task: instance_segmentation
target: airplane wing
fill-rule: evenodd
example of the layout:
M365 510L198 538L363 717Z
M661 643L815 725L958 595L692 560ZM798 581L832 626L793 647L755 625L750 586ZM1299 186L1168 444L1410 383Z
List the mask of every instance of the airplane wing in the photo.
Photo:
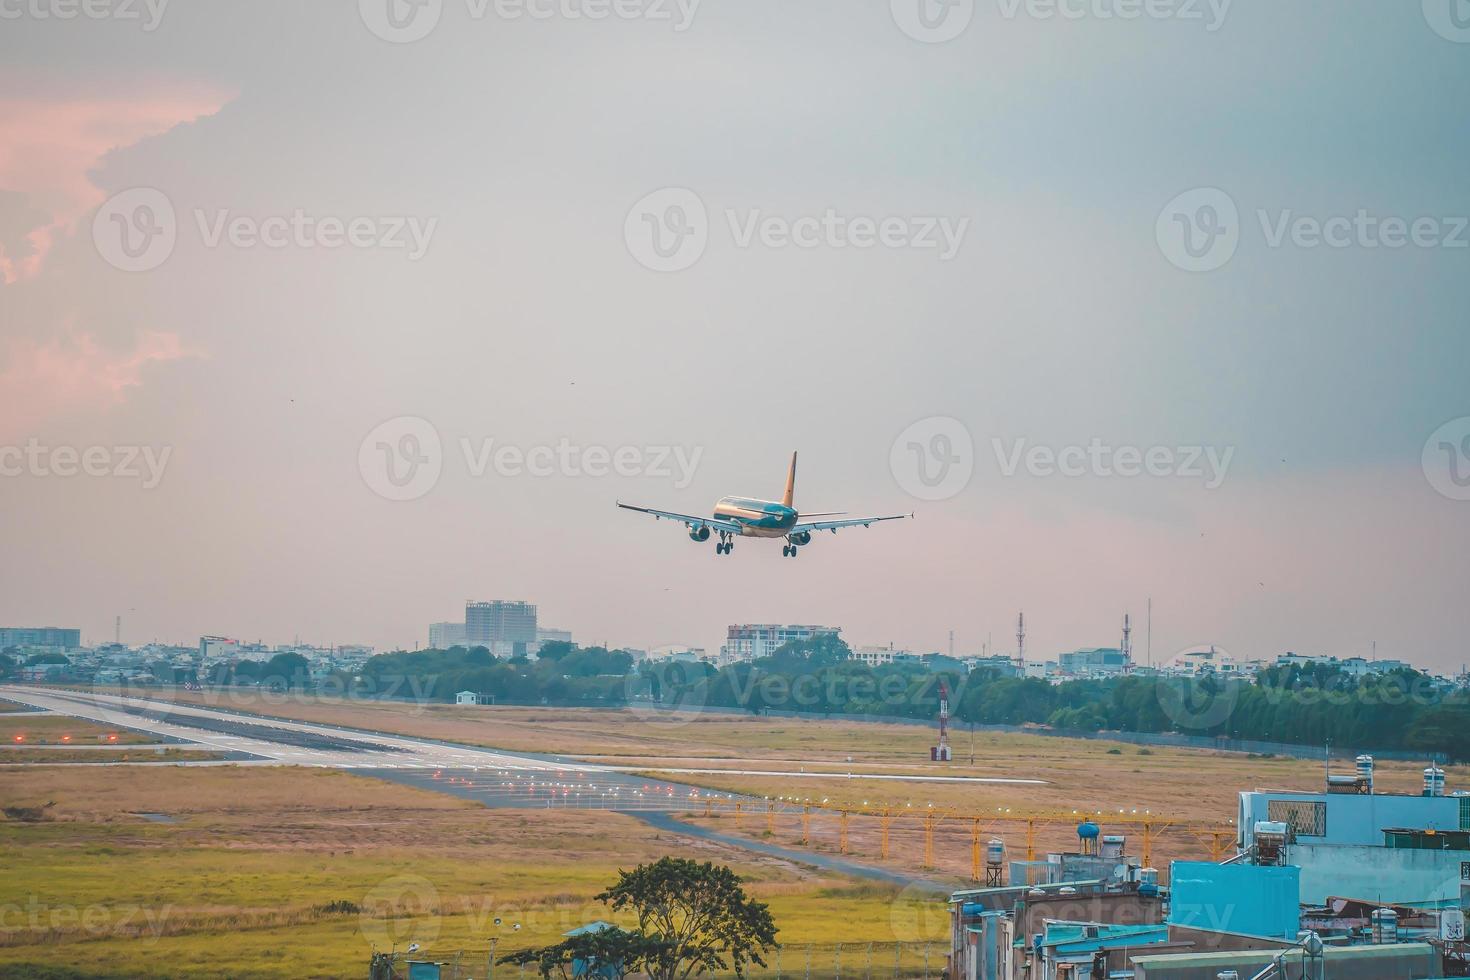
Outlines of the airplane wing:
M828 530L834 533L841 528L860 526L866 527L873 523L902 519L912 518L914 514L902 515L871 517L841 520L797 523L791 530L791 534Z
M707 517L699 517L624 504L618 502L617 507L651 515L658 519L667 519L681 522L691 529L696 529L704 527L737 535L741 533L741 526L733 522Z

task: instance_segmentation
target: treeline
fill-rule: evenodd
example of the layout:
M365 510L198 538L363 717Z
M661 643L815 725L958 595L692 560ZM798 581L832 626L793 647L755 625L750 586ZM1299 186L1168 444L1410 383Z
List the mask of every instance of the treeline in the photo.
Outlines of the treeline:
M360 684L368 691L393 696L449 701L459 692L468 691L494 698L498 702L526 704L540 703L617 705L626 702L630 675L634 675L632 654L595 647L581 648L565 642L544 643L536 657L496 658L484 646L391 653L371 657L362 668Z
M688 707L709 706L759 711L777 710L821 714L878 715L930 719L938 713L941 681L948 690L952 717L959 725L1040 725L1081 732L1171 733L1298 744L1422 752L1458 760L1470 760L1470 691L1448 691L1427 675L1408 670L1364 677L1352 676L1329 664L1270 668L1253 680L1200 677L1133 676L1052 683L1044 679L1006 677L989 668L969 672L931 672L917 664L893 664L870 668L849 658L841 640L827 639L787 645L770 657L717 670L705 665L672 664L653 669L654 683L641 686L666 703Z

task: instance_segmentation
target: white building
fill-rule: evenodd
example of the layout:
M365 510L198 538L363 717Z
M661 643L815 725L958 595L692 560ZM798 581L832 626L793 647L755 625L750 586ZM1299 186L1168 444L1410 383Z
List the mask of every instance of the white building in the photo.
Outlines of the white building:
M430 649L446 650L455 646L467 646L466 624L462 622L442 622L430 624L428 642Z
M865 645L853 649L849 659L863 663L871 668L909 659L915 659L913 655L905 651L895 650L891 642L888 646L874 645Z
M536 632L536 643L541 644L554 642L573 643L572 631L538 626Z
M720 663L728 663L757 659L769 656L786 643L809 640L818 636L839 636L841 627L805 625L743 624L728 626L726 643L721 647Z
M234 660L239 658L239 644L236 640L215 636L202 636L200 640L199 651L200 662L205 664L222 660Z
M455 699L456 705L476 705L493 703L489 697L469 691L457 692Z

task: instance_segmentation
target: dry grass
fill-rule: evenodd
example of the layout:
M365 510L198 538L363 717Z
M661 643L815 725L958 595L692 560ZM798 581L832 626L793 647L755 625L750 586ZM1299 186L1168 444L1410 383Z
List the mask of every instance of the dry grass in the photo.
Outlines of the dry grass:
M893 935L894 890L868 888L736 849L663 835L630 817L598 812L487 810L472 802L331 770L239 766L75 769L57 765L0 772L0 800L48 809L43 823L0 822L0 865L6 869L0 932L0 976L26 963L48 963L82 971L130 976L338 977L363 973L371 947L418 941L433 950L480 949L501 933L504 949L546 940L609 912L591 898L624 867L673 853L732 864L750 880L749 890L771 905L786 942L859 941ZM144 815L163 814L171 822L157 823Z
M81 746L67 749L47 749L20 747L0 747L0 765L44 765L134 763L152 763L220 760L225 757L217 753L183 748L142 748L118 751Z
M61 715L25 715L17 717L0 717L0 745L68 744L68 740L73 743L105 744L110 742L118 744L132 744L151 743L157 741L153 736L123 728L107 727L88 721Z

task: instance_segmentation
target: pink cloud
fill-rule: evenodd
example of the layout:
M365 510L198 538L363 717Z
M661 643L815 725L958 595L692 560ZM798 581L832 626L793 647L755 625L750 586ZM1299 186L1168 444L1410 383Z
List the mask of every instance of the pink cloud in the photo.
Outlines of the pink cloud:
M188 349L177 334L147 330L139 334L130 350L112 352L99 346L90 334L75 334L43 343L26 340L12 340L4 346L4 367L0 371L0 391L4 391L6 411L0 417L0 438L16 437L41 420L65 412L109 410L124 401L128 389L142 385L147 367L201 355Z
M0 282L10 283L35 276L56 239L74 229L79 219L106 199L106 194L91 177L109 153L219 111L229 96L204 88L173 91L161 88L128 96L55 99L33 98L0 98L0 191L25 202L6 220L11 227L0 228Z

